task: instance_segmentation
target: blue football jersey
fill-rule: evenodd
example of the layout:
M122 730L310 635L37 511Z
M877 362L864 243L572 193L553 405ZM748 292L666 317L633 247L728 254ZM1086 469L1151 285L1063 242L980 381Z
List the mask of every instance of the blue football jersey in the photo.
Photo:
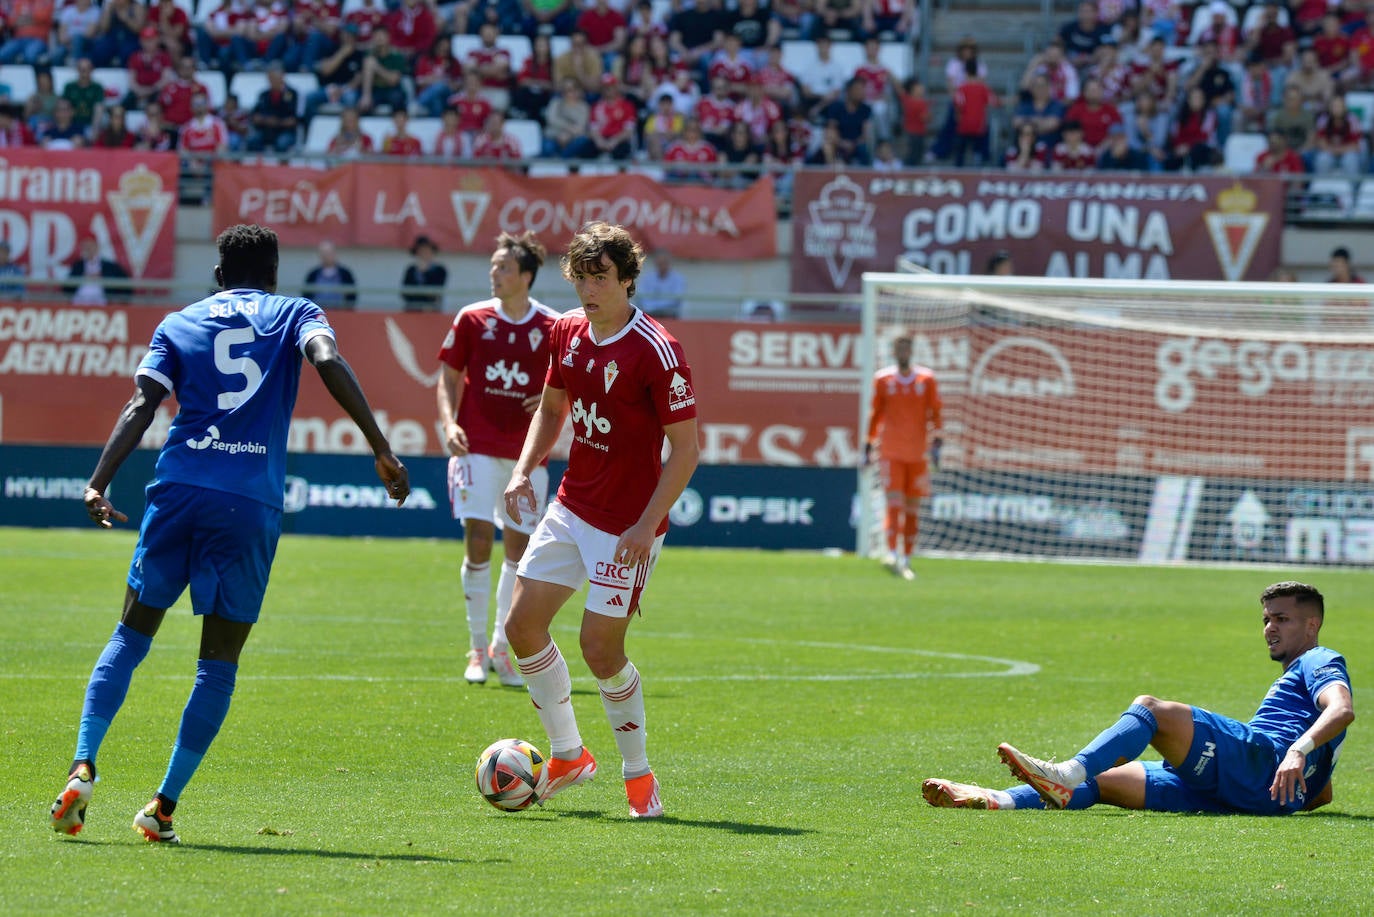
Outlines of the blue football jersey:
M1287 667L1272 685L1248 725L1257 731L1273 737L1279 749L1285 749L1298 739L1317 719L1321 711L1316 702L1319 695L1330 685L1338 683L1350 688L1350 680L1344 658L1340 654L1318 645L1305 653ZM1329 780L1346 734L1343 730L1340 735L1316 749L1308 757L1305 775L1311 793L1317 793Z
M334 336L321 307L307 299L286 297L255 290L231 290L214 294L162 320L136 373L152 378L174 393L180 407L156 465L155 478L240 494L282 509L288 430L297 395L303 354L307 341L320 334Z

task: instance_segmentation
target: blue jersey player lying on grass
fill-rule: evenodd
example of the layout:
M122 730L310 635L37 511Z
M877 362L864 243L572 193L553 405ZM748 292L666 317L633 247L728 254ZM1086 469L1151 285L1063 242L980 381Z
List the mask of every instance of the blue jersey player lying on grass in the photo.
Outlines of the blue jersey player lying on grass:
M999 745L999 757L1024 784L1002 791L935 778L924 781L923 796L936 807L984 809L1082 809L1099 803L1155 811L1280 815L1319 807L1332 801L1331 776L1354 711L1349 677L1343 656L1317 643L1324 615L1323 596L1313 586L1285 581L1266 588L1261 596L1264 635L1271 658L1284 667L1248 724L1185 704L1140 695L1118 720L1069 761L1053 763L1036 759L1007 744ZM1135 761L1150 745L1162 754L1164 762Z
M403 503L409 492L407 471L392 452L350 367L339 354L324 312L311 300L277 295L278 239L269 228L238 224L217 237L219 261L214 273L222 291L167 316L159 325L135 375L135 392L118 417L83 496L90 519L105 529L128 519L104 495L116 471L138 444L164 398L173 391L180 407L159 455L129 573L121 619L89 678L69 780L49 812L51 827L73 836L81 830L95 780L97 752L167 611L189 586L193 612L203 620L196 679L183 713L166 775L154 798L135 816L134 828L150 841L178 842L170 818L178 800L228 713L241 651L260 610L281 527L288 425L296 400L303 356L315 368L327 390L359 427L374 454L376 469L390 498Z

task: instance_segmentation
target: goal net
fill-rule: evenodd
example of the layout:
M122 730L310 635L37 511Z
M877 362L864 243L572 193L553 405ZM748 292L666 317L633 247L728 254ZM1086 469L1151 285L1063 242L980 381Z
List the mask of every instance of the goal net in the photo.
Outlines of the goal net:
M901 331L914 335L914 361L933 369L944 402L942 466L932 474L933 495L922 503L919 549L926 552L1147 562L1233 562L1374 565L1374 285L1110 281L867 273L863 280L861 379L892 362L890 341ZM869 557L882 551L882 495L871 470L860 471L856 550ZM861 386L860 435L871 399L871 384Z

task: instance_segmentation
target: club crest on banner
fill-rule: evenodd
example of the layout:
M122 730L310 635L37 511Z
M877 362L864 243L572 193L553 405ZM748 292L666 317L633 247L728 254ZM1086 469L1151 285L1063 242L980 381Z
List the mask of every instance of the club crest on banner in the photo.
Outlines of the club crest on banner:
M1257 201L1256 194L1237 183L1217 195L1217 210L1205 212L1204 219L1207 230L1225 279L1235 281L1243 279L1269 222L1269 214L1255 211Z
M807 257L823 257L836 290L845 286L855 260L874 260L877 255L876 232L871 224L875 213L875 206L866 200L863 188L845 175L839 175L822 188L817 198L807 205L811 222L805 228L804 246Z
M118 190L107 192L106 196L113 220L133 276L143 276L165 220L175 201L175 193L164 189L162 178L141 163L119 177Z

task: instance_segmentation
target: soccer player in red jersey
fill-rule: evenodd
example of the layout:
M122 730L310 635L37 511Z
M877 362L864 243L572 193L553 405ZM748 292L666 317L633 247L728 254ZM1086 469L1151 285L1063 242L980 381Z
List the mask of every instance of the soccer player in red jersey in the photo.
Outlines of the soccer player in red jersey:
M624 228L594 221L576 233L562 262L563 274L575 288L581 307L565 314L553 325L549 367L542 398L505 494L506 510L518 521L537 504L531 475L555 443L570 411L574 438L557 496L536 528L520 565L507 634L550 744L549 782L542 799L594 777L598 765L582 742L572 705L570 669L548 631L555 614L584 582L590 581L580 632L581 653L596 681L620 754L631 818L656 817L662 814L658 783L647 760L644 696L639 673L625 654L625 635L658 558L668 525L667 515L694 472L699 457L695 397L682 347L661 324L630 303L643 262L643 251ZM666 461L661 459L665 437L671 449Z
M464 678L471 683L484 683L489 665L504 686L524 685L510 659L505 632L519 562L544 505L547 489L547 470L542 464L531 471L535 510L523 520L506 513L501 495L519 456L533 412L538 405L549 358L549 332L559 313L530 297L530 288L545 258L545 250L531 231L516 237L505 232L497 238L489 273L493 297L464 307L455 318L439 352L441 375L437 389L437 407L450 457L448 475L453 514L464 526L465 557L460 572L472 645ZM487 641L488 605L491 586L490 559L497 528L502 529L505 555L497 584L497 613L493 640Z
M886 534L888 553L884 566L909 581L915 578L910 568L910 560L917 542L920 498L930 494L928 455L937 465L941 441L938 436L931 437L941 426L941 400L933 370L912 363L913 338L905 333L893 341L894 364L875 374L873 396L868 419L864 458L866 464L871 463L876 450L886 499Z

